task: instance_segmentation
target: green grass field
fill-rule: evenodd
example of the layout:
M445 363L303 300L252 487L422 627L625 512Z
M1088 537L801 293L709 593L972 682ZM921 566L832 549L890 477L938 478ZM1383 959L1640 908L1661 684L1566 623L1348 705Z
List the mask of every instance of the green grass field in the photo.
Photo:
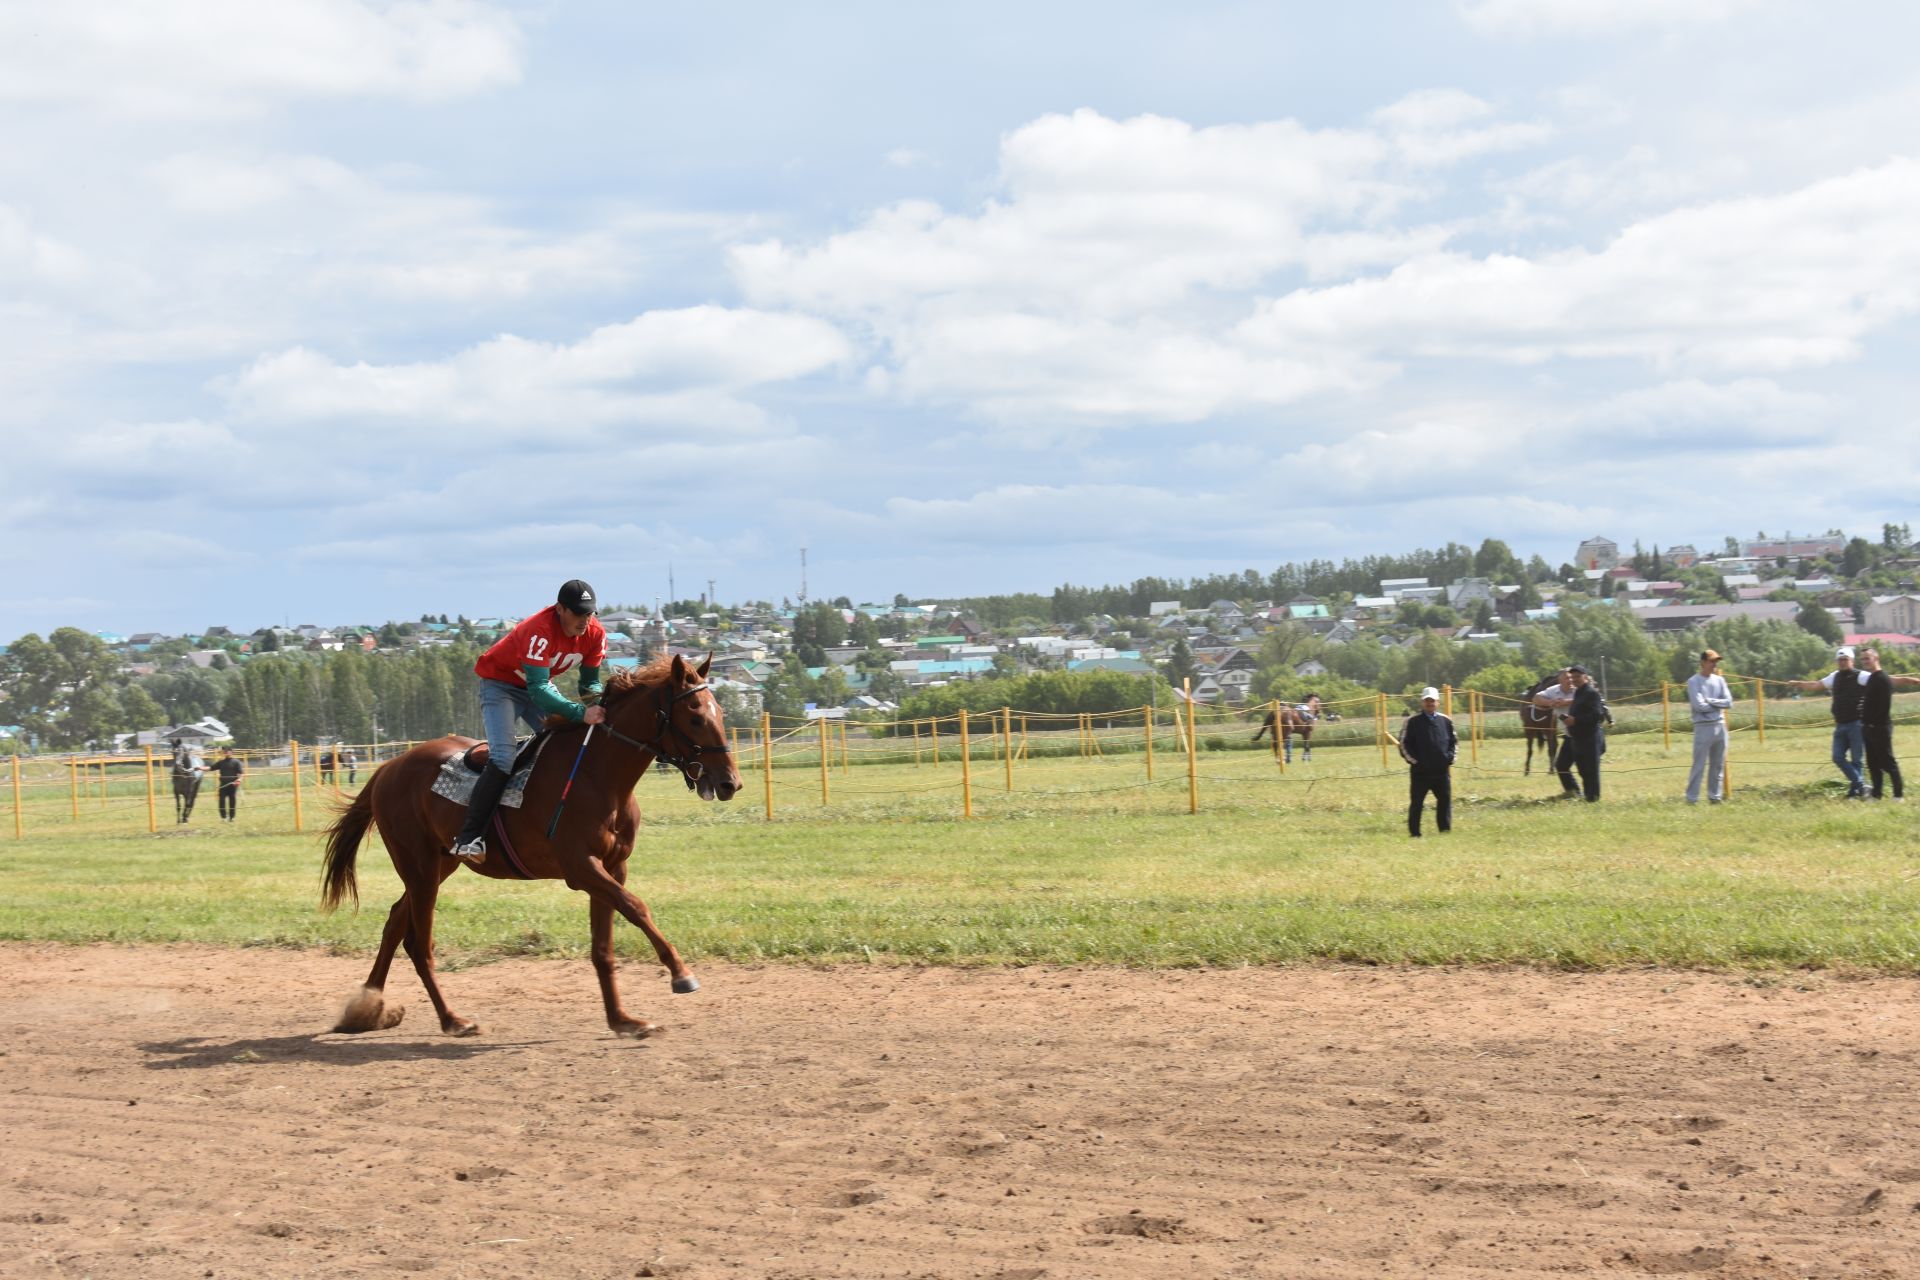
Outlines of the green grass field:
M775 819L767 821L758 771L731 805L702 805L673 777L648 776L638 791L647 818L629 880L688 959L967 963L1083 962L1165 966L1264 964L1329 959L1390 964L1514 963L1573 968L1646 965L1911 971L1920 966L1920 805L1843 803L1818 720L1773 726L1763 747L1745 727L1735 734L1732 804L1685 807L1686 737L1663 750L1657 710L1621 727L1606 758L1606 798L1599 806L1555 802L1551 775L1521 778L1518 740L1487 742L1476 769L1463 742L1452 835L1406 839L1404 769L1382 762L1360 729L1282 773L1264 750L1202 750L1197 758L1199 815L1188 815L1186 763L1163 734L1149 785L1137 732L1107 740L1102 757L1046 756L1016 765L1013 790L985 745L972 765L973 820L961 819L962 777L949 740L941 762L833 765L823 806L816 747L793 743L775 771ZM127 776L73 805L64 776L29 788L17 841L8 795L0 797L0 938L369 948L398 885L377 839L361 852L362 913L318 913L320 795L304 791L306 833L292 833L290 780L261 773L232 828L216 823L210 785L189 827L176 827L163 794L159 834L148 834L144 779ZM516 953L585 954L586 900L556 884L499 883L456 875L441 898L439 945L449 967ZM1199 736L1239 748L1250 729L1202 726ZM637 932L621 926L622 953L651 956Z

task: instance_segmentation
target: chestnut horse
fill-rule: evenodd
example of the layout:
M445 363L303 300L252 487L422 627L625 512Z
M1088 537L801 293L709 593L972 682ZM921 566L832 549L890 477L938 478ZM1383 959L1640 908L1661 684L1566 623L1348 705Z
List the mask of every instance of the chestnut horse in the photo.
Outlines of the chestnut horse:
M727 801L742 787L717 704L705 681L711 658L694 668L679 655L610 678L601 701L607 719L597 727L563 723L553 734L527 785L522 808L497 808L485 861L475 866L445 853L464 819L464 808L430 790L443 763L470 748L474 740L453 736L421 744L376 769L361 792L327 831L322 907L330 912L349 896L358 905L354 867L357 850L369 828L376 825L405 889L388 914L374 966L335 1030L357 1032L394 1026L405 1010L385 1007L383 992L396 948L403 944L447 1035L477 1035L479 1026L451 1011L434 975L433 922L439 886L462 865L490 879L558 879L589 895L593 962L611 1030L641 1038L657 1028L624 1012L616 985L613 919L616 912L645 933L678 994L698 990L698 981L655 925L646 905L623 887L641 813L632 791L655 759L677 767L702 799Z
M1296 707L1283 705L1280 709L1281 728L1277 731L1285 762L1292 761L1292 738L1297 735L1302 740L1302 757L1304 761L1311 761L1311 738L1318 719L1318 712L1304 712ZM1257 744L1263 735L1276 732L1274 712L1269 710L1251 741Z
M1537 742L1544 750L1548 768L1552 767L1558 743L1558 726L1553 712L1534 703L1533 698L1541 692L1558 684L1559 676L1557 670L1538 681L1521 694L1521 705L1518 710L1527 749L1523 776L1530 776L1532 756Z

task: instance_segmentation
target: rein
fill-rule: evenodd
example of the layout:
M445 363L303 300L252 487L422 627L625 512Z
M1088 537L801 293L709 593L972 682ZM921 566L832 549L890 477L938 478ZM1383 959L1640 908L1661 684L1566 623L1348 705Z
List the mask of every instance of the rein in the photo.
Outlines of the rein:
M708 746L695 743L671 721L671 708L680 701L710 687L704 681L663 699L667 691L664 685L655 690L656 730L651 740L642 741L621 732L606 721L603 726L611 737L674 767L681 772L689 788L693 788L706 773L706 766L698 757L705 753L727 754L727 745ZM679 739L686 747L686 755L678 755L666 749L665 742L669 733Z

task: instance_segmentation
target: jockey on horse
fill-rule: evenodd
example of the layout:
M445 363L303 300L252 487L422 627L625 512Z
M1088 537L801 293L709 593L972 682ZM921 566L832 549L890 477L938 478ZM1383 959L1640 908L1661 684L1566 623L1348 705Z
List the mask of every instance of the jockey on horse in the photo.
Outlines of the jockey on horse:
M602 691L600 670L606 655L606 633L597 618L597 600L589 584L577 579L562 584L555 604L524 619L484 653L475 664L489 763L475 784L465 821L448 854L477 863L485 861L487 824L510 779L514 763L516 722L524 722L537 733L549 714L589 725L604 722L604 709L570 700L552 684L553 678L578 666L582 699L596 698Z

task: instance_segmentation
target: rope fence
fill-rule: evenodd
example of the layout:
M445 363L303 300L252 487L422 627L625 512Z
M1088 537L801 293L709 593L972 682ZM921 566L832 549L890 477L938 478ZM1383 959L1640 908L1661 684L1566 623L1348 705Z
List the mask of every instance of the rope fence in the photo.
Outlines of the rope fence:
M1187 813L1199 814L1208 791L1276 784L1335 786L1406 774L1397 754L1397 722L1410 711L1402 698L1375 695L1324 704L1306 734L1285 719L1292 707L1276 702L1222 708L1189 703L1096 712L1046 712L1004 708L914 719L761 718L727 731L744 784L743 801L757 792L766 821L783 814L954 792L948 816L975 817L977 799L992 795L1044 800L1184 790ZM211 753L184 821L185 797L176 797L169 753L148 748L139 753L12 756L0 785L0 834L20 839L100 826L150 833L215 821L219 783ZM314 745L296 742L233 752L245 767L236 797L235 825L256 832L318 831L380 764L417 745L411 742ZM1770 681L1728 675L1736 702L1729 715L1725 794L1756 771L1831 769L1826 737L1832 725L1825 698L1768 696ZM1520 697L1443 687L1441 709L1454 718L1459 741L1455 773L1488 778L1552 777L1550 759L1532 767L1513 747L1523 739ZM1675 685L1614 698L1609 740L1639 742L1662 759L1607 766L1608 774L1688 769L1691 761L1691 724L1684 705L1674 714ZM1920 722L1920 695L1901 695L1895 703L1895 725ZM1786 755L1766 746L1769 735L1821 749ZM1277 719L1256 744L1253 731L1268 714Z

